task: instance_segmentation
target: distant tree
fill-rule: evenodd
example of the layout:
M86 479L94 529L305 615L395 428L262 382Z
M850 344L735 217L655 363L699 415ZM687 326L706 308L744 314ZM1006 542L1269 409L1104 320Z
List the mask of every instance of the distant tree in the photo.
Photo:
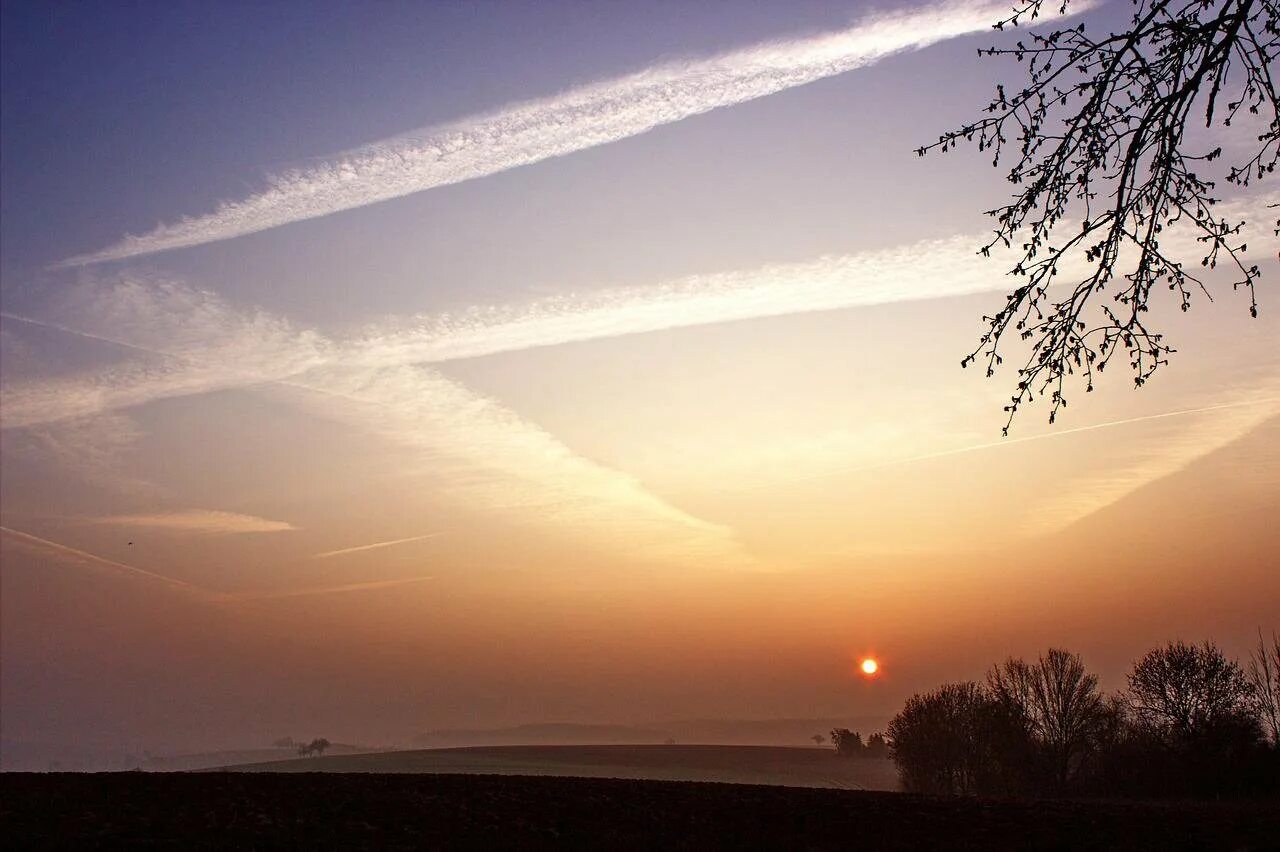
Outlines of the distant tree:
M298 745L297 751L300 756L307 756L313 754L322 755L325 750L331 746L331 742L324 738L317 738L307 743Z
M888 734L891 755L897 765L903 786L909 792L940 794L970 794L999 791L1002 785L998 746L1005 723L1001 717L1002 707L973 682L945 685L933 691L909 698L904 708L889 723Z
M863 756L864 747L860 733L843 728L837 728L832 731L830 736L838 754L843 757L858 757Z
M1264 733L1273 747L1280 748L1280 635L1273 631L1269 646L1259 628L1257 646L1251 654L1247 675L1253 690L1258 716Z
M1013 753L1005 755L1006 762L1020 758L1027 763L1019 768L1031 783L1046 785L1052 792L1062 792L1083 766L1090 751L1096 748L1107 720L1104 698L1099 690L1097 677L1087 672L1079 656L1056 647L1041 655L1034 664L1012 658L991 669L987 677L987 688L992 698L1005 709L1006 716L1017 723L1025 737L1024 743L1013 745Z
M1036 394L1050 396L1050 423L1066 403L1065 382L1073 375L1090 391L1097 375L1122 351L1140 387L1174 350L1145 318L1159 289L1168 288L1184 312L1198 289L1208 294L1207 284L1161 238L1176 223L1200 240L1195 267L1230 266L1233 288L1247 292L1252 316L1258 315L1254 286L1262 272L1246 258L1240 223L1215 215L1218 177L1243 189L1273 172L1280 158L1280 106L1274 72L1280 51L1280 4L1273 0L1135 0L1128 30L1095 36L1082 25L1029 36L1012 47L980 50L979 55L1014 57L1026 70L1026 78L1008 88L1000 84L983 117L942 135L936 143L917 149L920 155L976 141L978 150L990 152L995 166L1013 149L1007 180L1017 188L1010 202L989 212L997 227L983 254L998 245L1021 247L1013 273L1019 281L1001 309L988 318L977 348L961 361L964 367L981 357L989 377L1001 363L1010 332L1031 346L1009 405L1005 433L1019 408ZM1224 148L1188 138L1188 129L1201 119L1207 128L1236 126L1231 163L1212 174ZM1045 6L1065 11L1071 0L1019 0L1011 15L994 25L997 30L1036 18ZM1062 294L1049 294L1067 260L1082 255L1088 273L1067 283ZM1109 287L1112 301L1098 303Z
M1128 678L1127 702L1137 722L1167 738L1187 740L1206 734L1220 724L1231 724L1252 716L1253 688L1239 664L1227 658L1219 648L1208 641L1198 646L1177 641L1147 653L1135 665Z
M887 741L884 734L878 732L870 735L866 743L866 756L870 758L884 759L889 757L889 749Z
M296 748L299 744L291 737L288 736L279 738L272 742L273 747L280 748Z
M822 734L814 734L809 738L817 745L821 745L826 742L826 737Z

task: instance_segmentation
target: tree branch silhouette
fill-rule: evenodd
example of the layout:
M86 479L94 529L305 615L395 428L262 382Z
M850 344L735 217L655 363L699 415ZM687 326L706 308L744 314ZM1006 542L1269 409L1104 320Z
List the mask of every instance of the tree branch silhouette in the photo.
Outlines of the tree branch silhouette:
M1013 90L999 85L982 118L942 135L937 142L917 149L919 156L969 143L993 155L993 167L1011 159L1007 180L1017 189L1008 204L986 212L997 222L992 239L979 250L985 255L1001 244L1021 252L1011 273L1020 280L999 312L983 318L987 328L961 366L984 360L989 378L1002 363L1010 331L1031 347L1006 410L1005 435L1019 409L1038 395L1050 395L1050 424L1065 405L1067 379L1076 375L1091 392L1097 375L1122 351L1140 388L1175 350L1146 318L1156 288L1166 285L1186 312L1197 289L1211 299L1202 271L1161 247L1161 235L1174 224L1192 228L1203 248L1198 267L1231 269L1232 288L1248 292L1251 315L1257 317L1256 283L1262 271L1246 259L1241 223L1216 215L1218 177L1243 189L1273 172L1280 158L1280 102L1272 69L1280 49L1280 0L1135 0L1129 30L1095 39L1083 25L1029 36L1014 46L979 50L979 55L1010 57L1027 66L1025 85ZM1229 128L1245 113L1264 126L1239 162L1224 165L1222 147L1198 149L1187 134L1201 116L1207 128ZM1037 18L1046 1L1065 11L1071 0L1025 0L994 27L1003 30ZM1066 259L1083 253L1091 271L1063 293L1050 293ZM1110 289L1110 303L1098 298Z

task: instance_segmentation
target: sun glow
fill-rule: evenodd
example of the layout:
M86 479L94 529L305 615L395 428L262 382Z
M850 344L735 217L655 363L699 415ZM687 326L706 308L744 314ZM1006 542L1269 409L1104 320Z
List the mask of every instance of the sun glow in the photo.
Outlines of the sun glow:
M879 669L879 664L874 658L866 658L861 661L860 668L864 675L869 677L877 674Z

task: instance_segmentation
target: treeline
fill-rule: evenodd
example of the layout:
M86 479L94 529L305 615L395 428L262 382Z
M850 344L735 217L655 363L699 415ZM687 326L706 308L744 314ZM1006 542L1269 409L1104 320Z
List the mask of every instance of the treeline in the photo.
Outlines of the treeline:
M832 729L830 736L832 743L835 747L838 755L845 757L889 758L888 742L882 733L872 733L864 743L861 733L842 728Z
M1208 642L1196 645L1176 641L1143 655L1129 672L1127 688L1109 696L1098 689L1098 677L1088 672L1077 654L1053 648L1033 662L1011 658L991 669L983 682L953 683L912 697L889 725L889 747L905 790L919 793L1164 798L1280 795L1280 638L1273 636L1269 647L1260 635L1258 647L1245 668Z

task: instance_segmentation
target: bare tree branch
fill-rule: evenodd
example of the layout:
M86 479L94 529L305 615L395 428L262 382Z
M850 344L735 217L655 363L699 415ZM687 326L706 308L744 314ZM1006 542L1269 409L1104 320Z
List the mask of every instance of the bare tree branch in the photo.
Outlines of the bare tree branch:
M984 359L989 377L1002 362L1009 331L1031 347L1006 411L1005 435L1021 406L1046 393L1051 398L1050 423L1066 403L1066 379L1076 375L1088 391L1117 353L1123 352L1140 387L1175 351L1146 319L1154 290L1167 286L1185 312L1196 290L1209 294L1205 281L1161 246L1161 235L1172 225L1193 229L1203 247L1200 268L1230 268L1234 287L1248 292L1251 316L1257 316L1256 284L1261 269L1247 260L1241 222L1215 216L1217 182L1204 174L1223 158L1222 147L1194 151L1186 139L1190 125L1203 117L1206 127L1230 127L1244 111L1266 126L1240 162L1225 166L1225 181L1245 189L1274 171L1280 158L1280 104L1272 68L1280 49L1280 0L1135 0L1130 30L1097 38L1080 26L1031 35L1014 46L979 50L979 55L1011 57L1027 66L1026 84L1015 92L1000 85L981 119L947 133L917 152L948 151L964 141L993 154L993 166L1012 159L1007 179L1017 189L1010 203L987 212L997 223L992 239L980 249L984 255L1001 244L1022 253L1011 273L1021 280L995 315L983 318L988 327L962 366ZM1092 270L1067 291L1049 293L1067 258L1083 253ZM1046 0L1026 0L994 28L1003 30L1037 18ZM1064 12L1070 0L1051 0ZM1098 298L1110 289L1110 301Z

